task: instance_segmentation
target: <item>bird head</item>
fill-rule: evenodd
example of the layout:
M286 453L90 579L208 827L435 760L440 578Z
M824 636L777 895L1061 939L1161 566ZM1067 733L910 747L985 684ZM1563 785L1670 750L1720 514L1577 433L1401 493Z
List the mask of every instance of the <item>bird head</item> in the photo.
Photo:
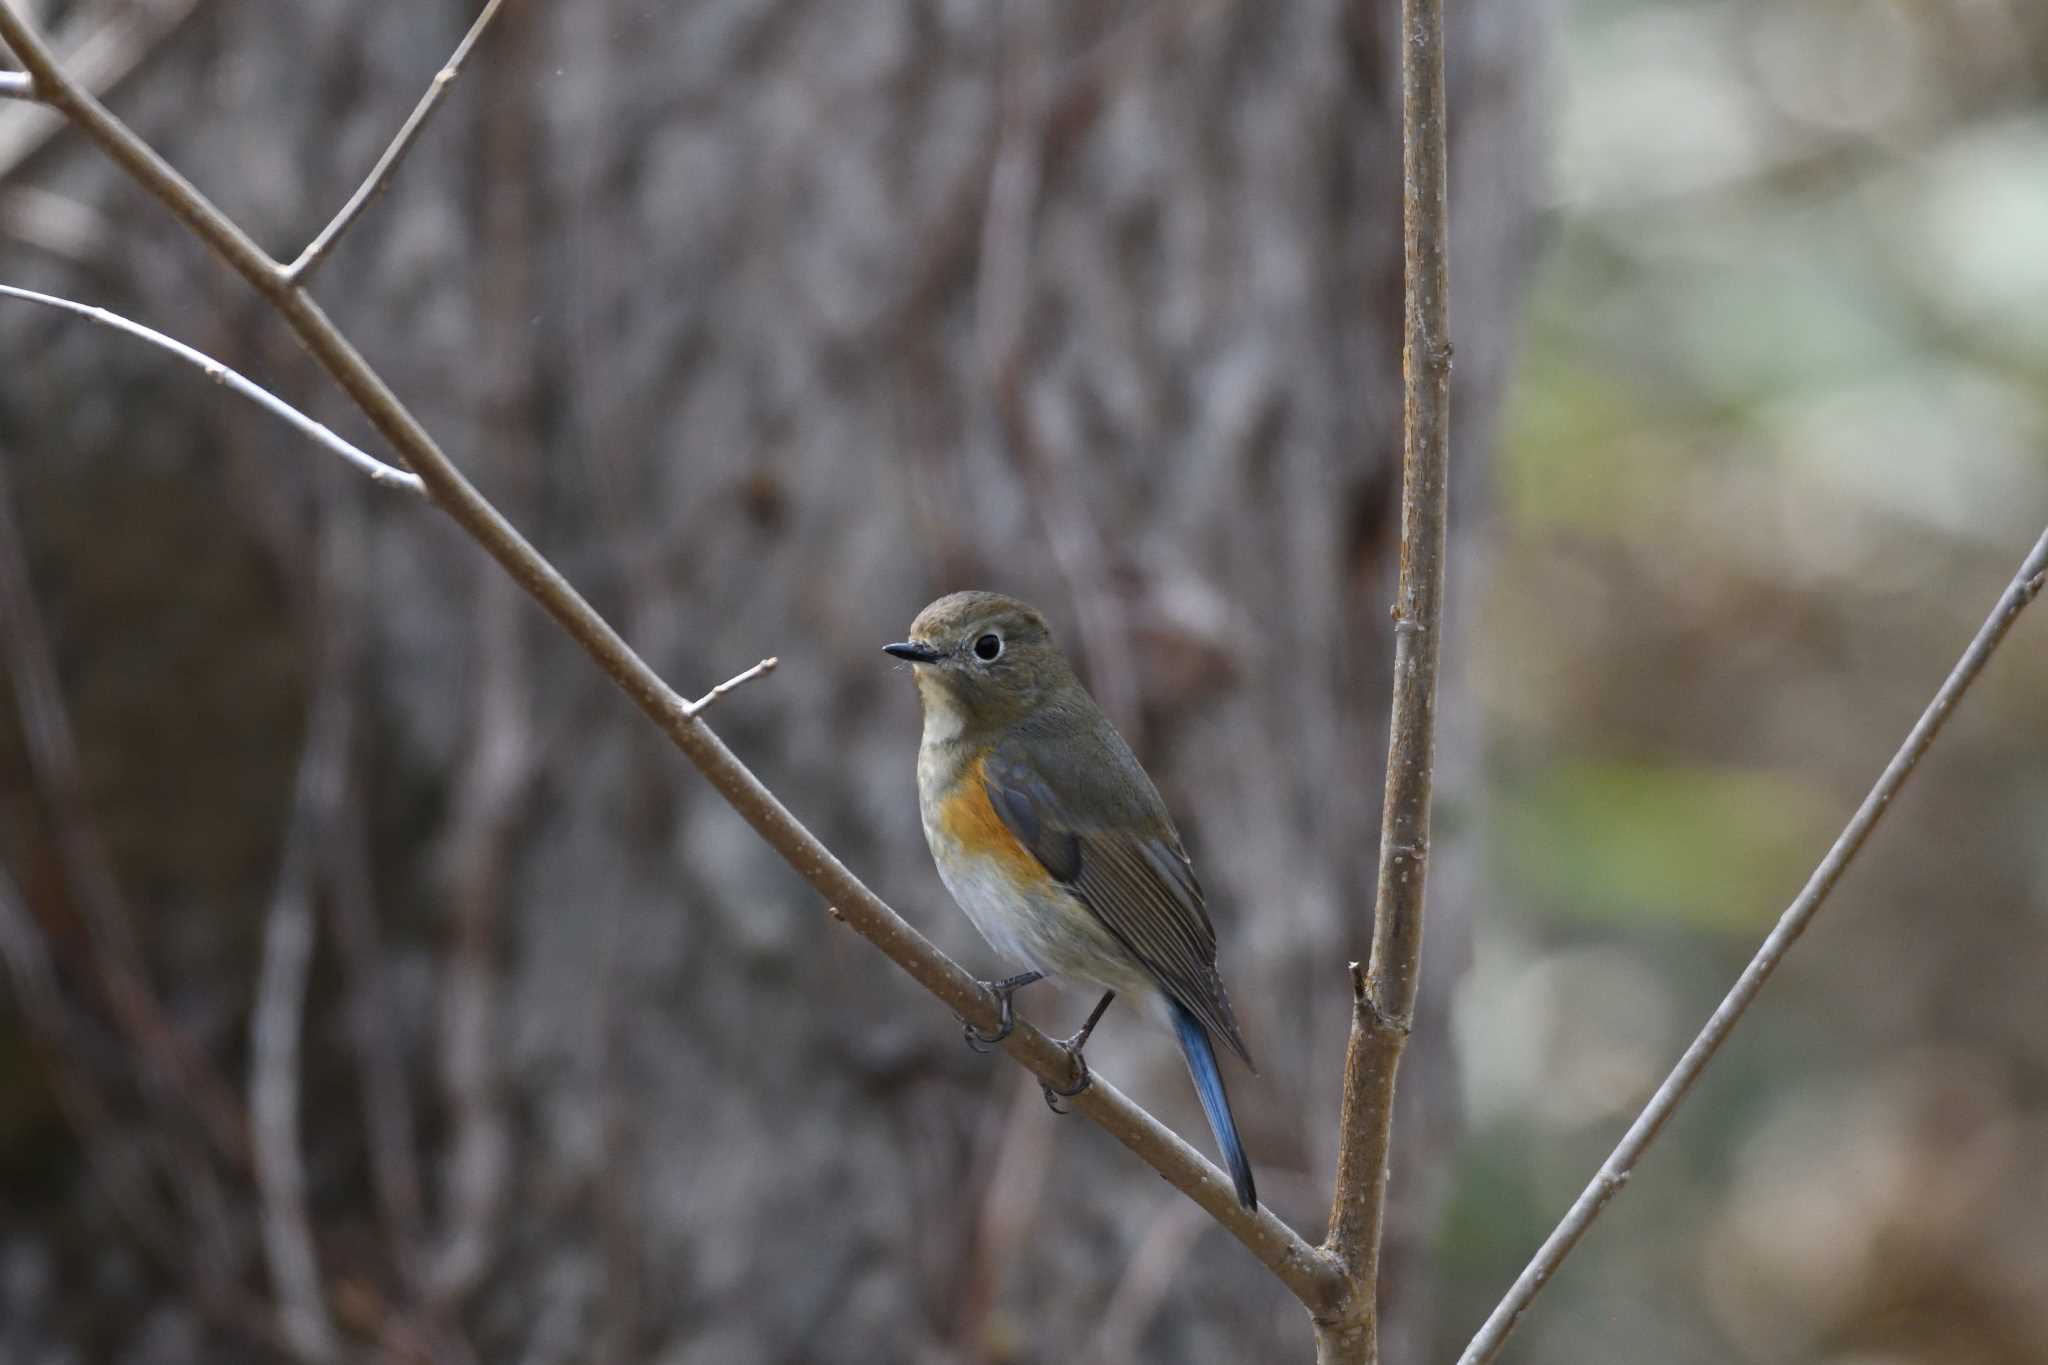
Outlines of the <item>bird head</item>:
M883 646L886 652L912 664L930 738L970 737L1006 727L1079 686L1070 665L1053 641L1047 624L1040 612L1015 599L991 592L967 591L944 596L924 608L912 623L907 641Z

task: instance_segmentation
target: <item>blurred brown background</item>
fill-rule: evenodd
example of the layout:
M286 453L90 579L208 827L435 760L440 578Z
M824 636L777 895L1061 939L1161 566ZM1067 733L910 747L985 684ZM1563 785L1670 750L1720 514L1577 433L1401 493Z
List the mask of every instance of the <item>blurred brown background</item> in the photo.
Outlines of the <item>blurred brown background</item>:
M1204 1219L1084 1121L1051 1119L1021 1072L966 1053L952 1020L821 908L574 649L436 514L380 493L157 352L17 305L0 311L0 597L9 724L0 731L0 1360L165 1362L303 1357L639 1362L1304 1360L1300 1310ZM1378 798L1398 404L1399 191L1393 5L708 3L511 4L387 196L328 264L314 291L459 461L686 694L777 653L783 668L719 705L719 732L859 873L972 968L998 970L932 875L914 820L912 691L878 647L941 590L998 586L1043 603L1169 796L1219 910L1226 967L1262 1072L1231 1081L1267 1202L1317 1236L1329 1179L1348 959L1364 952ZM2048 511L2048 20L2028 1L1488 4L1451 7L1458 534L1425 1020L1404 1073L1388 1360L1445 1358L1481 1318L1796 888L1964 642ZM2048 1358L2048 797L2042 625L2029 620L1729 1053L1510 1349L1516 1361L2025 1362ZM49 32L120 39L141 59L111 103L274 252L291 255L343 200L475 14L471 4L87 0L35 6ZM34 110L0 106L0 278L112 306L207 349L376 449L264 309L92 152ZM1113 1015L1090 1056L1182 1132L1202 1127L1172 1047ZM313 1266L278 1254L290 1179L250 1155L249 1114L297 1114ZM1064 1031L1086 1002L1047 994L1025 1011Z

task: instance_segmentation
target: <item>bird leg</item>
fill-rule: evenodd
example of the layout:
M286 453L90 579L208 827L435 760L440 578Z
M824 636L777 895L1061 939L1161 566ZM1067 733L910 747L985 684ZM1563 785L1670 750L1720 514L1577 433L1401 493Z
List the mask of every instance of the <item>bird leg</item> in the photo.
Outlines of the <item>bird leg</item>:
M1091 1073L1081 1050L1104 1013L1115 998L1114 990L1105 993L1077 1032L1058 1045L1070 1055L1077 1078L1069 1088L1059 1088L1047 1083L1041 1087L1049 1108L1058 1115L1070 1112L1060 1106L1059 1099L1076 1097L1092 1085Z
M1014 1029L1015 1019L1011 996L1016 990L1043 979L1043 972L1031 971L997 981L981 981L977 983L996 998L999 1010L998 1028L993 1033L985 1033L963 1019L963 1035L970 1050L980 1053L988 1053L992 1046L1007 1038Z

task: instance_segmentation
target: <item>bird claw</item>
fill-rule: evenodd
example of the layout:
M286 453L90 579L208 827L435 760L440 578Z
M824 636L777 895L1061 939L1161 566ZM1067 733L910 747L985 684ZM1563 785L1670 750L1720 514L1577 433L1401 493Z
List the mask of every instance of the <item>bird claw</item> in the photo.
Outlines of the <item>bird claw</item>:
M1013 1005L1009 993L1001 991L998 995L999 1003L999 1024L995 1031L985 1033L970 1022L962 1020L964 1042L972 1052L985 1055L993 1051L994 1046L1007 1038L1014 1031L1015 1019Z
M962 1019L963 1037L970 1050L984 1055L992 1051L994 1046L1008 1038L1014 1029L1016 1023L1012 999L1014 992L1043 978L1043 973L1034 971L998 981L981 981L976 983L996 997L999 1011L998 1027L992 1032L984 1032L967 1020Z
M1073 1111L1060 1105L1059 1099L1077 1097L1092 1086L1092 1075L1084 1054L1070 1042L1062 1045L1072 1061L1072 1069L1078 1074L1071 1086L1064 1088L1047 1083L1042 1083L1042 1092L1049 1108L1055 1114L1064 1115Z

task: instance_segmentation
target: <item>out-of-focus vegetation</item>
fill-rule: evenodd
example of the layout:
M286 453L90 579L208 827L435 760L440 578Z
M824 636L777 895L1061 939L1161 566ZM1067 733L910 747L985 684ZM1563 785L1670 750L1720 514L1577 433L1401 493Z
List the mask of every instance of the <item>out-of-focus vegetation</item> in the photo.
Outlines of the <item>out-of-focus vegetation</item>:
M1489 737L1491 886L1459 1007L1471 1120L1449 1218L1445 1331L1468 1330L1583 1183L1812 868L2048 519L2048 10L2031 0L1577 4L1559 42L1551 235L1535 288L1499 451L1501 535L1477 637ZM2048 793L2048 620L2036 609L1645 1168L1522 1329L1513 1360L2035 1363L2048 1358Z

